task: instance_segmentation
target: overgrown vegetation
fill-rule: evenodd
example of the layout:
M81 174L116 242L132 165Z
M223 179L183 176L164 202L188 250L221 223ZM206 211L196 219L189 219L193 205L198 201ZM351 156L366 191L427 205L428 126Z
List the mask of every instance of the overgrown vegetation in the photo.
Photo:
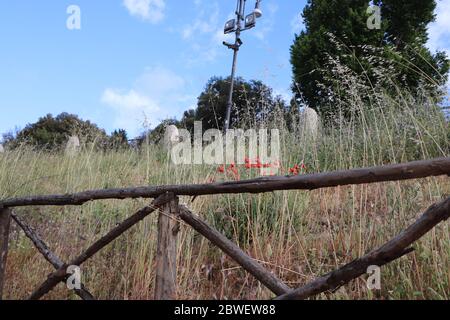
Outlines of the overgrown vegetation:
M104 146L109 143L107 134L95 124L81 119L76 115L66 113L62 113L55 117L49 114L41 118L35 123L29 124L22 130L16 133L8 133L3 135L4 142L7 148L12 149L18 148L22 145L27 145L50 151L60 150L65 147L69 137L74 136L82 137L83 144L99 146Z
M396 19L407 4L412 6L411 25L405 31L402 24L385 24L380 32L369 33L354 27L366 20L367 1L310 1L306 11L307 31L298 37L292 51L296 81L303 83L294 89L300 98L287 105L261 82L238 80L235 90L235 104L232 115L232 126L242 128L279 128L281 135L281 174L288 174L293 165L303 163L308 173L355 168L450 156L450 127L439 105L441 85L448 69L446 57L423 52L424 28L433 17L434 1L382 1L383 14ZM410 181L332 188L310 192L298 191L275 192L270 194L209 196L196 198L182 197L182 201L291 286L297 287L358 257L389 240L410 224L429 206L450 194L450 182L447 176ZM168 119L136 141L137 148L129 148L127 133L119 129L109 137L95 126L70 115L48 116L14 136L7 136L8 152L0 154L0 199L37 194L63 194L87 190L129 186L201 183L259 176L259 171L243 169L236 175L228 175L213 166L199 165L174 166L157 143L162 138L166 125L173 124L192 130L195 120L203 121L203 130L222 127L229 81L222 78L212 78L199 98L198 109L186 111L182 120ZM450 224L443 223L415 244L415 251L382 269L382 290L368 291L362 278L354 281L332 294L323 294L317 299L450 299ZM83 283L99 299L150 299L153 293L156 238L156 215L150 217L105 249L83 267ZM263 299L272 297L271 293L191 229L182 225L178 254L178 298L183 299ZM62 260L68 261L126 217L148 204L149 200L114 200L88 203L80 207L51 208L45 207L20 208L16 211L31 224ZM52 270L19 229L14 226L7 268L6 298L25 298ZM321 112L323 120L317 138L305 134L301 123L301 107L305 102ZM91 143L77 154L64 156L60 146L72 133ZM62 285L45 298L77 298ZM432 68L412 74L410 66L418 65L416 53ZM372 43L377 37L387 45L381 49ZM413 14L420 4L425 6L423 16ZM408 52L418 44L412 57ZM337 24L343 28L329 32ZM326 18L338 12L334 20ZM338 11L345 5L348 11Z
M407 226L430 205L450 194L450 184L447 176L411 181L333 188L311 192L290 191L267 194L199 197L193 203L191 198L183 197L182 201L292 286L299 286L312 279L360 256L390 239ZM351 117L337 117L314 141L307 136L301 136L296 120L287 121L287 116L271 119L271 125L282 129L282 164L284 169L304 160L309 172L319 172L431 158L450 155L449 127L439 108L425 97L420 100L404 92L395 98L380 93L372 96L373 104L365 106L354 94ZM112 150L105 152L94 149L86 149L71 158L57 152L49 153L25 145L0 156L0 198L40 194L66 193L98 188L207 182L227 179L213 166L173 166L157 145L148 145L139 150ZM367 291L363 278L355 281L333 294L324 294L317 298L360 299L449 299L450 241L449 225L444 223L416 244L415 252L382 269L382 291ZM156 243L156 214L109 246L82 268L83 280L96 297L104 299L152 299L154 280L154 255ZM270 298L271 293L191 229L182 226L178 253L179 269L179 298L193 299ZM16 211L35 227L52 249L66 261L75 256L119 222L146 204L148 200L90 202L81 207L50 208L46 207L21 208ZM7 269L6 298L25 298L52 270L20 230L14 227ZM61 285L46 298L77 298ZM239 172L242 180L259 174L253 170Z
M328 1L324 0L309 0L303 12L305 28L296 38L291 48L291 60L294 76L293 88L298 100L315 109L323 115L336 114L337 111L333 103L338 99L344 99L352 88L342 87L335 79L334 69L330 67L330 60L339 61L340 65L361 77L365 86L381 88L395 95L394 87L414 93L415 89L419 88L438 101L442 98L442 87L448 79L449 61L444 52L433 53L425 46L428 40L427 27L435 18L434 12L436 5L436 0L386 0L373 2L381 8L381 29L368 29L367 22L369 17L367 0Z

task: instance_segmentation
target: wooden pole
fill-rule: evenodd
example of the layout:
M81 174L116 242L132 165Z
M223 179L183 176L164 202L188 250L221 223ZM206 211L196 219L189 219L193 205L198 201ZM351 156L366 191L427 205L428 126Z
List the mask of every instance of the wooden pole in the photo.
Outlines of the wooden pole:
M10 228L11 214L9 209L0 208L0 301L3 297L3 292L5 281L5 272L8 253L8 247Z
M204 184L161 186L154 186L131 188L99 190L92 190L74 194L37 196L0 201L0 207L12 207L42 205L81 205L89 201L111 199L146 198L155 198L166 193L172 193L178 196L196 196L218 194L262 193L283 190L313 190L331 187L393 181L398 181L444 175L450 175L450 157L444 158L399 164L324 173L293 176L264 177L251 180Z
M180 206L180 218L184 221L228 255L263 284L273 292L278 295L286 294L292 290L279 279L249 256L235 244L219 232L210 226L193 213L185 206Z
M177 280L177 238L179 230L179 220L178 222L179 210L178 205L179 199L174 196L172 201L163 206L160 210L158 222L158 238L156 258L156 268L155 291L155 300L176 300Z

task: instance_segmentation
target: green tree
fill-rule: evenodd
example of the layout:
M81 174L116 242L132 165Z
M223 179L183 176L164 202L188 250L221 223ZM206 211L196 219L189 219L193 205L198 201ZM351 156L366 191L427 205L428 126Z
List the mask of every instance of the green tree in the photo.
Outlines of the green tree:
M212 77L207 83L203 92L199 95L196 109L192 109L185 111L181 120L173 119L166 119L153 129L143 133L136 141L138 146L140 146L147 141L149 143L158 143L163 139L166 127L173 124L179 128L186 129L191 132L191 136L194 132L194 123L197 121L202 122L202 127L203 131L210 129L217 129L222 130L225 115L230 83L228 79L217 77ZM245 128L254 127L264 123L269 123L276 118L284 120L285 114L288 110L280 96L274 96L272 89L261 82L256 80L246 81L241 78L237 78L235 84L233 96L234 105L231 115L231 125L235 128Z
M248 82L239 77L235 83L233 95L233 106L231 114L231 127L246 126L253 125L261 122L268 118L277 104L277 100L273 97L273 93L271 89L260 81L252 80ZM203 130L207 130L213 128L222 130L223 128L230 83L229 78L213 77L208 82L204 90L200 95L198 99L198 104L194 117L196 121L201 121L203 126ZM190 125L192 118L192 112L185 115L185 122Z
M189 110L184 112L183 116L179 124L181 128L182 128L186 129L190 131L192 136L194 129L194 123L196 120L196 111L195 109L191 109Z
M427 26L436 19L434 13L436 6L436 0L375 0L374 4L381 7L383 29L386 33L385 42L394 44L399 49L416 42L425 45L428 39L427 32Z
M293 67L294 81L293 89L298 99L302 99L311 107L325 114L334 112L329 102L338 96L347 94L336 87L343 85L335 77L336 71L330 66L330 59L350 72L362 76L368 86L389 87L376 68L382 66L385 60L390 67L382 69L385 77L390 77L392 81L413 91L425 80L429 83L430 92L437 92L446 79L448 71L448 61L444 53L440 52L433 55L425 46L427 39L427 26L434 18L435 0L378 0L373 3L381 7L382 19L382 26L380 30L371 30L367 27L369 0L309 0L302 14L306 28L296 38L291 48L291 62Z
M120 129L119 130L115 130L111 135L110 139L110 148L118 150L118 149L129 148L128 137L126 130Z
M35 123L29 124L22 130L17 133L16 137L9 141L10 146L14 147L20 144L26 144L36 146L42 149L51 150L62 148L66 145L67 141L70 136L77 135L85 143L95 143L99 146L105 146L108 140L108 138L104 130L98 128L98 126L88 121L84 121L74 114L62 113L55 117L49 114L41 118Z
M139 137L135 139L135 143L138 148L142 147L145 144L159 144L164 138L167 126L174 125L180 128L181 126L180 122L175 119L165 119L158 124L154 129L149 129L142 133Z
M382 21L382 29L385 35L384 42L389 57L396 61L396 68L398 69L396 82L408 88L414 89L423 84L427 87L430 94L434 94L434 92L448 80L449 62L444 52L437 52L433 55L426 46L428 39L427 26L435 20L435 16L436 0L375 0L373 3L381 7Z

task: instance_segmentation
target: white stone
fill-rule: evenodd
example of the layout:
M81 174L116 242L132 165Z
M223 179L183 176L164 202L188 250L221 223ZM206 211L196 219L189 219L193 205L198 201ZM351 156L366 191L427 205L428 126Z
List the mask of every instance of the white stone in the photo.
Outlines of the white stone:
M3 152L5 151L3 146L1 143L0 146L0 153L5 153Z
M315 110L308 107L307 107L301 112L300 121L300 127L302 131L302 133L308 137L312 138L313 140L317 139L318 134L320 125L320 120L319 116Z
M77 153L80 149L80 141L78 137L76 136L71 136L68 140L65 151L66 155L73 155Z
M171 125L167 126L164 137L164 148L167 148L165 149L170 150L176 143L180 142L180 136L178 128L174 125Z

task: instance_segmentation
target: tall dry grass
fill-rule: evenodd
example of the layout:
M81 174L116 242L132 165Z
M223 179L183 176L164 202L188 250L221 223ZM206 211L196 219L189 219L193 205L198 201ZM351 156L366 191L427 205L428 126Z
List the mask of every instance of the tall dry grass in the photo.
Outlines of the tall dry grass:
M384 243L414 221L428 206L449 195L450 185L448 176L410 181L323 189L311 192L287 191L256 195L231 195L198 197L194 202L185 196L181 200L291 286L299 286L319 275L326 273ZM450 156L449 125L435 105L406 96L396 99L381 97L367 108L355 102L354 117L338 118L315 139L302 134L295 128L289 130L283 121L275 125L282 130L282 161L284 169L303 160L310 173ZM226 178L210 166L172 166L158 146L149 146L139 151L131 150L104 152L87 149L72 157L22 147L0 155L0 199L39 194L61 194L91 189L164 184L199 183ZM382 268L382 291L367 291L364 279L357 279L333 294L322 294L318 299L450 299L450 240L449 223L443 223L416 244L414 253ZM92 293L99 299L151 299L154 285L154 257L156 242L156 215L153 215L111 244L82 267L83 281ZM222 253L188 227L182 226L179 238L178 261L178 297L182 299L271 299L272 294ZM16 209L17 213L32 225L49 245L64 261L68 261L126 217L148 204L149 200L113 200L88 203L80 207L37 207ZM6 299L24 299L53 269L40 255L17 227L13 225L7 269ZM61 284L46 299L77 298ZM241 179L250 178L257 173L241 170Z

